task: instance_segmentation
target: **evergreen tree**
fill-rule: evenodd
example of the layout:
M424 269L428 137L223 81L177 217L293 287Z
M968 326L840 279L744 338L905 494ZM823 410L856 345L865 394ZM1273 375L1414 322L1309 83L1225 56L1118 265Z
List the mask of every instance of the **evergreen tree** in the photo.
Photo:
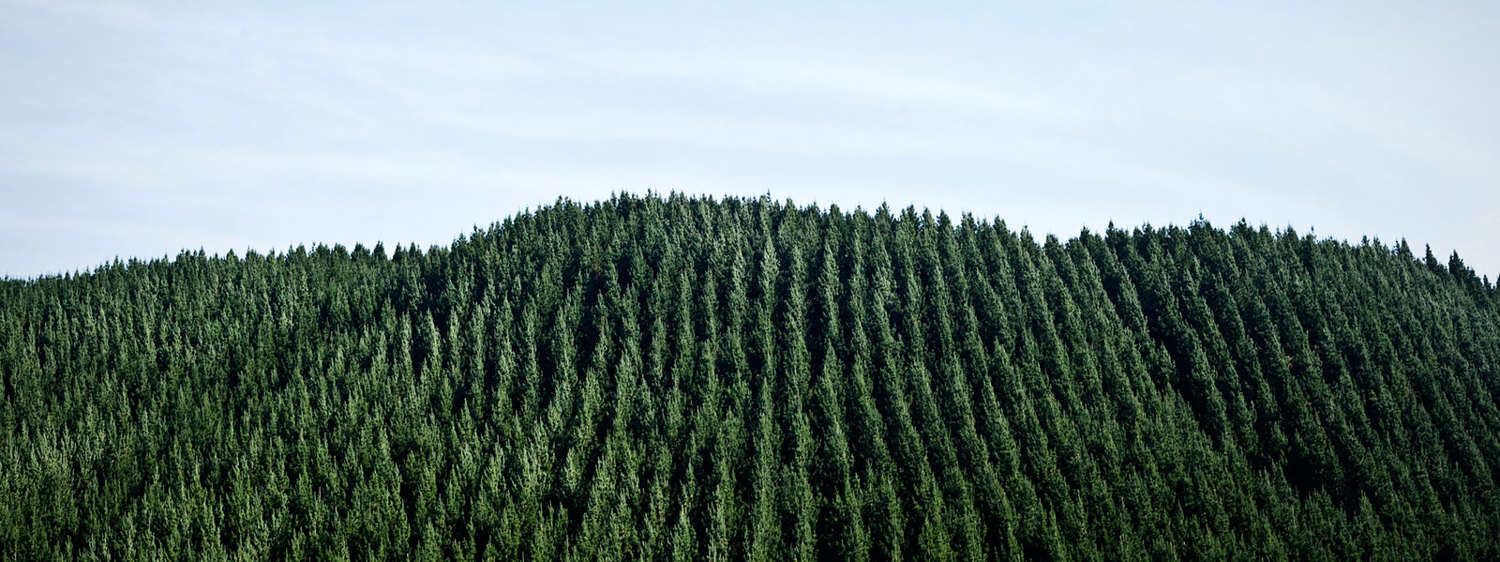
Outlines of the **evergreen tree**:
M1354 244L1241 223L1220 230L1200 218L1185 227L1086 230L1069 240L1012 231L1001 221L907 209L843 210L758 199L645 195L585 204L562 199L437 246L307 246L218 257L190 250L165 259L116 261L87 272L0 282L0 559L463 559L519 560L1290 559L1496 559L1500 546L1500 291L1455 254L1445 259L1366 239Z

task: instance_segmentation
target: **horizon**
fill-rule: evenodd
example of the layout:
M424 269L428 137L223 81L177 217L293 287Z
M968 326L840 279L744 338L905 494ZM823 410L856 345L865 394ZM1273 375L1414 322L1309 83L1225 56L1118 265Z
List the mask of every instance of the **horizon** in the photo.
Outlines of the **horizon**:
M414 241L311 241L290 243L284 248L233 248L211 251L201 246L195 249L187 247L155 256L115 256L92 266L23 277L0 275L0 280L29 282L52 278L87 275L115 265L170 263L184 254L216 259L254 255L276 258L299 252L314 252L322 250L355 252L362 248L371 253L383 250L388 256L398 251L416 251L423 254L442 249L449 249L477 234L495 230L519 216L535 214L562 204L603 205L627 196L638 199L654 198L663 201L679 196L692 200L704 199L716 204L735 199L742 201L764 201L772 204L789 205L798 210L814 209L827 214L836 205L842 215L862 214L873 218L883 206L887 208L893 220L899 221L906 211L913 210L918 216L929 213L935 217L947 214L957 227L966 217L982 224L999 224L1014 234L1040 245L1052 236L1064 244L1072 243L1085 233L1097 235L1114 231L1130 234L1146 229L1186 229L1200 224L1232 235L1234 227L1242 224L1257 231L1268 231L1277 237L1288 234L1355 247L1366 245L1395 253L1405 243L1416 263L1422 263L1428 252L1445 267L1451 255L1457 254L1467 268L1489 287L1497 280L1476 269L1455 250L1446 254L1433 251L1429 244L1414 245L1404 238L1389 241L1367 236L1358 241L1340 237L1319 235L1314 226L1302 229L1293 225L1275 226L1264 223L1257 224L1242 218L1222 226L1201 216L1185 223L1180 223L1119 225L1111 221L1102 228L1081 227L1078 232L1065 235L1053 232L1035 232L1027 225L1013 226L1001 216L983 217L967 211L955 213L917 205L894 206L884 202L868 208L863 205L845 206L836 202L822 203L815 201L800 204L790 197L776 198L769 195L719 195L674 191L662 193L649 190L640 193L620 192L601 199L577 200L562 195L551 203L525 208L484 225L477 224L446 242L419 244Z

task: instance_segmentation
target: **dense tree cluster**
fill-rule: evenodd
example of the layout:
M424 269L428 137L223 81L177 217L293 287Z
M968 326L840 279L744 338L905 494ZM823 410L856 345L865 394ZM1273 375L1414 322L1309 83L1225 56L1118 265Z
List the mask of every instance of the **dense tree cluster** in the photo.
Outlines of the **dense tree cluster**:
M1500 559L1500 293L1457 259L1416 258L1407 246L1341 242L1247 226L1119 229L1039 242L1001 222L907 210L844 211L754 199L705 199L630 195L588 205L563 201L434 248L333 247L110 264L88 273L0 282L0 559L110 558L626 560L1331 559Z

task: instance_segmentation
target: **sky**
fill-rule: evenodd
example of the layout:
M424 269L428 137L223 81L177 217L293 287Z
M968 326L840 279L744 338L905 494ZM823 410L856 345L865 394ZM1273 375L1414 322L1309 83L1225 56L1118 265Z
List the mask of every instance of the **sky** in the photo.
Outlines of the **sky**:
M645 191L754 196L869 210L883 203L1005 219L1010 226L1069 238L1085 227L1186 224L1201 216L1220 227L1246 221L1359 243L1364 236L1431 248L1442 259L1455 250L1481 275L1500 275L1500 2L1288 2L742 3L364 3L157 3L0 0L0 277L25 278L91 268L114 259L172 256L184 248L212 253L281 250L300 244L436 244L562 197L586 201Z

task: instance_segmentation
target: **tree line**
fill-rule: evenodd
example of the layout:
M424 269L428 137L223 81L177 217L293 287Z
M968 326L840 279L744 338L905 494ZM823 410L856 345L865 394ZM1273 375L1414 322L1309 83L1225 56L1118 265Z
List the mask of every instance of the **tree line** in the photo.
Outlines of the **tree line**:
M0 559L667 560L947 560L1496 559L1500 548L1500 291L1453 257L1415 256L1407 244L1349 243L1247 225L1088 229L1066 241L1010 230L1003 221L907 209L846 210L753 198L715 199L674 194L582 203L562 199L433 248L340 246L111 263L83 273L0 282Z

